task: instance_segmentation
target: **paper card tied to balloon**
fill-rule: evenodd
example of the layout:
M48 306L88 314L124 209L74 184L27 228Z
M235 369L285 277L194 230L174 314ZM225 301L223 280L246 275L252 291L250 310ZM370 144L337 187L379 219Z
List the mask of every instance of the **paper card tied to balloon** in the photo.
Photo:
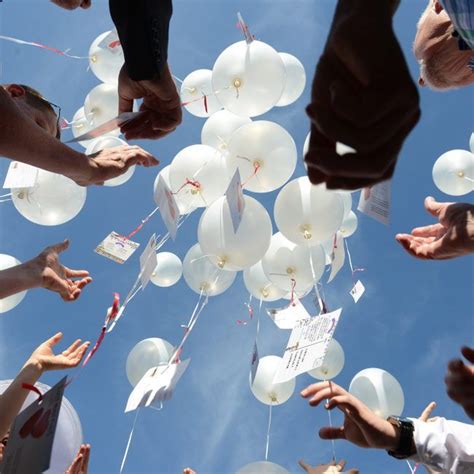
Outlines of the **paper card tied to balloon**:
M140 256L140 279L142 287L142 291L147 286L155 269L157 265L157 256L155 250L157 244L156 241L156 236L157 235L153 234L150 239L144 251Z
M10 163L4 183L2 187L7 189L16 188L30 188L35 186L38 174L38 168L32 166L24 163L14 161Z
M132 241L114 231L106 237L97 247L95 252L118 263L123 264L133 254L140 244Z
M251 364L251 385L253 385L259 362L259 357L257 345L257 341L256 343L255 341L254 346L252 353Z
M344 240L341 234L338 232L336 235L335 243L333 249L331 257L332 262L331 263L331 271L330 275L328 279L328 284L332 281L343 266L344 266L345 258Z
M391 196L391 181L389 180L375 185L372 187L362 189L358 206L359 211L388 226L390 218Z
M187 359L184 361L151 368L147 371L140 381L135 387L129 397L125 410L126 413L135 410L140 407L148 407L156 401L166 401L170 399L178 382L190 363L191 359Z
M1 474L16 474L39 473L46 471L50 466L52 449L60 410L67 377L65 377L36 401L30 405L16 417L12 426L0 470Z
M236 233L240 224L245 207L245 201L243 196L240 173L237 168L226 192L226 199L229 206L230 214L234 230Z
M357 303L365 292L365 288L361 281L359 279L355 284L353 288L351 289L350 294L354 300L355 303Z
M322 365L326 354L329 342L332 338L340 318L342 308L330 313L323 314L316 317L300 320L296 322L291 334L280 366L273 379L273 383L280 383L285 382L294 378L298 375L318 367Z
M117 55L122 54L123 56L123 51L117 30L113 29L99 42L98 46L101 48L106 49L113 53Z
M172 239L175 240L177 232L180 213L179 209L173 194L168 186L162 176L159 176L158 183L155 190L155 201L159 207L159 212Z
M304 319L312 318L306 310L301 302L298 298L294 298L290 305L286 307L278 309L267 309L267 313L269 316L280 329L293 329L297 321Z

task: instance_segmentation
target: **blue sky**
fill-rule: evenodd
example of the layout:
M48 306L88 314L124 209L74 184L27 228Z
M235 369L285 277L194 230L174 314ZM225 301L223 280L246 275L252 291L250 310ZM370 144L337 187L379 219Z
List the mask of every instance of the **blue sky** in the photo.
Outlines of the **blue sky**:
M403 147L393 184L392 223L388 228L359 214L359 231L348 240L355 265L367 269L361 276L368 291L356 306L348 294L352 282L347 265L325 290L329 308L344 307L336 337L345 350L346 364L336 382L347 388L354 374L367 367L381 367L392 373L403 385L406 400L404 415L417 416L431 399L438 403L436 414L467 422L464 412L446 397L443 380L447 361L457 355L461 344L474 344L472 294L473 270L471 257L445 262L422 262L407 256L394 240L394 234L431 221L423 209L423 198L430 194L441 200L451 200L435 188L430 174L435 158L451 148L467 148L473 125L473 89L443 93L421 90L422 119ZM141 410L125 473L178 473L189 464L200 473L231 473L249 462L263 460L268 409L254 398L248 387L249 360L255 335L255 324L240 327L235 320L245 318L247 294L240 274L229 291L211 300L182 354L193 359L173 398L162 411ZM138 169L131 181L117 188L89 188L86 205L77 218L59 227L39 227L20 216L10 203L0 204L0 252L13 255L25 262L45 246L68 237L73 243L62 261L71 268L88 268L95 280L76 304L64 304L56 295L40 290L30 291L20 306L0 317L0 378L12 378L33 349L41 342L60 329L68 342L78 337L95 341L114 290L125 296L138 271L138 254L123 267L95 254L92 249L113 229L122 234L134 228L153 207L152 191L157 169ZM300 154L309 125L305 113L313 71L327 36L335 1L275 0L271 1L175 0L168 60L175 74L182 78L197 68L212 68L215 58L228 45L242 38L235 26L237 11L241 11L256 36L279 50L296 55L306 67L308 82L304 95L292 106L272 111L261 118L274 120L287 128L297 143L300 158L295 176L305 174ZM150 286L129 305L127 313L78 380L66 392L81 417L86 442L92 444L91 473L117 472L134 416L123 412L131 388L125 374L125 359L134 345L146 337L162 337L176 344L198 296L181 281L169 290ZM106 0L96 0L89 11L65 12L46 1L6 0L0 4L1 34L44 43L61 49L72 48L74 54L85 55L93 38L112 27ZM28 83L42 91L52 101L60 104L69 120L98 81L84 63L32 48L1 42L2 82ZM328 423L323 408L309 408L297 393L314 379L300 375L294 397L274 410L269 459L294 472L301 472L296 463L299 458L315 464L330 461L331 445L317 437L317 430ZM203 120L185 113L183 125L172 135L160 141L139 143L167 165L181 148L199 142ZM409 467L380 452L362 450L338 440L335 453L365 473L406 473ZM403 1L394 23L413 75L417 78L417 65L410 51L418 18L427 1L421 0ZM289 334L276 328L262 313L259 355L281 354ZM177 240L163 248L182 257L195 242L199 212L195 212L181 228ZM135 239L145 245L152 232L163 233L163 223L156 216ZM276 192L255 196L272 212ZM63 374L46 374L43 381L52 385ZM0 175L4 177L9 161L1 160ZM333 414L335 424L343 420L339 413ZM304 304L314 312L310 297Z

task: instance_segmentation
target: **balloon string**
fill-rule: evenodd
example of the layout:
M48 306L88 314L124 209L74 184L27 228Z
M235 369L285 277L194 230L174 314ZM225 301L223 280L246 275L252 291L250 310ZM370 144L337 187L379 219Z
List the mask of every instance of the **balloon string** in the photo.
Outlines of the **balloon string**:
M332 446L332 450L333 460L335 463L336 461L335 440L333 438L331 441ZM333 427L332 420L331 410L328 409L327 412L328 412L328 416L330 428L332 428ZM331 391L332 393L332 385L330 380L328 380ZM326 399L326 403L329 404L329 399Z
M250 292L248 302L244 302L244 306L246 306L248 311L249 319L252 320L253 318L254 312L253 307L251 303L252 301L252 295ZM242 320L238 319L240 320L237 320L237 324L242 325L246 325L249 323L246 321Z
M293 278L291 278L291 286L290 303L291 305L295 306L295 294L296 280Z
M350 267L352 276L354 282L355 284L355 273L365 271L365 269L363 268L354 268L353 265L351 255L350 253L348 244L346 239L343 239L345 244L346 250L348 257Z
M254 165L254 169L253 173L249 176L245 182L241 184L242 189L243 188L247 185L250 180L256 176L261 167L261 165L257 162L255 162Z
M0 199L3 198L12 196L12 193L11 192L0 196Z
M231 86L227 86L217 91L207 94L202 94L202 96L185 102L182 102L180 105L184 107L198 101L204 100L205 106L206 108L207 106L207 102L208 98L212 95L216 96L222 92L230 88L231 88Z
M318 282L316 280L316 276L314 268L314 264L310 248L310 266L312 274L314 288L318 303L320 311L320 314L323 314L327 312L327 309L323 299L321 297L318 286ZM308 243L308 247L309 249L309 245Z
M463 178L469 181L474 183L474 179L472 179L466 176L462 176L465 177Z
M127 444L123 457L120 469L120 474L122 474L128 454L131 443L133 436L135 427L140 409L139 407L136 411L136 413L132 427L131 432L130 432Z
M124 239L128 240L141 230L143 227L153 216L159 209L159 207L156 207L150 214L146 216L136 228L125 237L124 238Z
M184 81L180 79L180 78L175 75L172 75L173 79L174 79L180 83L181 85Z
M199 182L199 181L187 178L186 177L185 182L176 192L172 192L173 195L176 195L188 185L195 188L198 192L200 190L201 186L201 185Z
M68 54L69 49L64 51L45 45L39 43L26 41L8 36L4 36L0 35L0 39L22 45L27 45L47 50L54 53L70 58L75 59L89 59L89 56L77 56Z
M265 457L265 461L269 460L268 459L269 449L270 439L270 435L272 420L272 411L273 401L272 401L269 408L269 414L266 439Z
M5 199L0 199L0 203L2 203L12 201L12 198L9 198Z

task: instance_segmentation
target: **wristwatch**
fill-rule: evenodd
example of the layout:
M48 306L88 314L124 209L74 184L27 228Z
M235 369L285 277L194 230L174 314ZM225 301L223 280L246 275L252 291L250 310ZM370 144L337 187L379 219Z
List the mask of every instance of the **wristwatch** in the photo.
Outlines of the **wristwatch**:
M387 417L387 421L400 430L400 434L399 445L395 451L387 451L389 455L398 459L405 459L417 453L413 435L414 431L414 424L410 419L401 417L393 416Z

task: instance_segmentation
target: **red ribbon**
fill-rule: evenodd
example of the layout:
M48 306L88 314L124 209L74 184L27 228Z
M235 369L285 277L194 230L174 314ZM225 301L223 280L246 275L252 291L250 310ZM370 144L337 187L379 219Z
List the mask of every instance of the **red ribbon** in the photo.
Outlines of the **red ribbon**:
M177 191L172 193L174 195L178 194L178 193L188 185L189 185L199 190L201 186L201 185L198 181L187 178L186 178L185 182Z
M296 280L293 278L291 278L292 285L291 288L291 297L290 304L294 306L296 305L295 302L295 294Z
M205 95L203 96L204 104L205 112L208 113L208 105L207 96Z
M33 385L26 383L22 383L22 388L29 390L37 394L39 398L38 399L39 401L43 400L43 396L41 392L38 388Z

